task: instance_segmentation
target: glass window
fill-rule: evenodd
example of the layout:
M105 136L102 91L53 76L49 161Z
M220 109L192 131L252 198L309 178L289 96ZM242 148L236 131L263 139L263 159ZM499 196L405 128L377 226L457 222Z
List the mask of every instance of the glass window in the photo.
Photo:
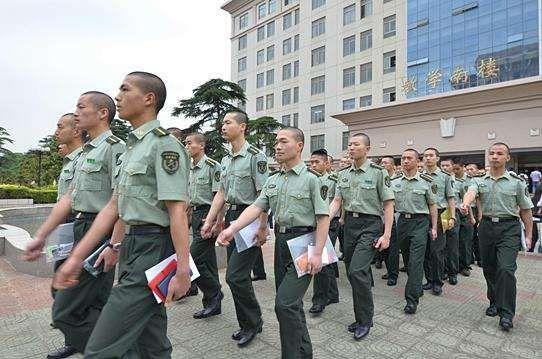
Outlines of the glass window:
M276 0L269 0L268 5L268 13L271 14L275 12L277 7Z
M312 10L316 9L324 5L325 5L326 1L327 0L312 0Z
M343 105L342 103L343 110L351 110L355 108L355 98L353 98L349 99L343 100Z
M324 122L325 118L325 105L317 105L319 106L315 106L311 107L311 123L317 123Z
M293 127L296 127L297 129L298 125L298 121L299 115L298 113L294 113L293 116Z
M343 26L348 25L354 22L355 20L355 4L353 4L343 8Z
M297 77L299 74L299 60L295 60L297 61L294 61L293 66L293 77Z
M386 38L390 37L395 36L396 30L396 15L392 15L383 19L383 37Z
M288 115L283 115L282 118L282 125L286 126L290 126L291 121L291 117L288 113Z
M264 107L264 100L263 96L261 96L256 98L256 111L262 111Z
M247 63L246 62L246 57L241 57L243 58L238 59L238 72L241 72L246 70Z
M262 72L263 73L258 73L256 77L256 88L260 88L264 86L264 73Z
M325 75L323 75L311 79L311 95L315 95L324 93L325 91Z
M300 35L298 34L294 36L294 47L293 51L295 51L299 50L300 42Z
M322 17L312 22L312 26L311 30L312 38L314 38L321 35L325 33L325 17Z
M264 2L261 3L257 5L257 9L258 19L261 19L266 16L267 12L267 4Z
M243 13L238 19L238 26L239 30L241 30L247 27L248 27L248 23L249 19L248 17L248 13Z
M372 30L369 30L362 32L360 38L360 51L366 50L371 48L372 46Z
M367 82L372 81L372 63L370 62L368 63L367 63L360 65L360 83L364 83Z
M362 19L371 15L373 11L372 0L362 0L361 2L361 6L360 10L361 18Z
M372 105L372 96L370 95L366 95L368 96L364 96L360 97L360 107L367 107Z
M396 54L395 50L393 51L387 52L383 54L383 74L395 72L396 62Z
M292 52L292 39L290 38L283 40L283 55L284 55L288 54Z
M349 131L346 131L342 133L342 151L344 151L348 149L349 137Z
M246 79L243 79L238 81L238 84L241 89L246 92Z
M311 65L312 67L325 63L325 45L320 47L312 50L311 55Z
M238 49L239 51L245 49L246 49L247 45L247 36L246 34L240 37L239 36L238 43Z
M311 152L316 151L316 150L325 148L325 135L323 134L321 135L317 135L311 136L311 144L310 142L311 147L311 149L310 147Z
M266 71L266 85L272 85L274 82L274 69L271 69Z
M282 91L282 106L290 105L291 103L291 91L290 89L286 89Z
M299 87L294 87L293 90L293 103L298 103L299 101Z
M270 94L266 95L266 109L272 109L274 106L274 94Z
M299 8L295 10L294 11L294 25L295 25L299 24L300 16L300 12Z
M265 60L265 53L263 49L257 51L257 65L258 65L262 64Z
M275 32L275 21L271 21L273 22L270 22L266 25L267 29L267 37L269 37L274 36Z
M291 63L289 63L284 65L283 64L282 71L282 79L283 81L291 78L292 76L291 67Z
M292 26L292 13L288 13L284 15L283 16L283 30L286 30Z
M257 40L258 42L263 40L265 37L265 28L266 27L262 26L258 28L257 29Z
M270 45L272 46L267 47L267 61L270 61L274 59L274 45Z
M392 88L387 88L383 89L383 102L385 103L394 102L396 99L396 92L395 87L390 87Z
M356 85L355 84L355 67L351 67L349 68L343 69L343 88L344 88Z
M355 53L355 35L353 35L343 39L343 57L345 57Z

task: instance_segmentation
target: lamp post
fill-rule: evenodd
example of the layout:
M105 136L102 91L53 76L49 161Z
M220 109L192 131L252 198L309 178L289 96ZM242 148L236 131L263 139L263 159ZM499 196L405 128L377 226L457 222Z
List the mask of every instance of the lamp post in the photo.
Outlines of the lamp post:
M41 183L42 165L42 158L44 154L48 154L51 150L47 147L44 147L40 148L30 149L29 152L31 154L37 155L38 159L38 177L37 184L38 182L38 187L41 187Z

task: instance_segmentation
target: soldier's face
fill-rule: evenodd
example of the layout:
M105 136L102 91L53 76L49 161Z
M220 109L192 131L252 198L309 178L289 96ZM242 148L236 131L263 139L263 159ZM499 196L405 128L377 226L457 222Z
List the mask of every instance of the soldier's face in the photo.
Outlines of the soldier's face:
M423 155L424 165L426 166L433 167L437 165L439 158L436 154L434 150L426 150Z
M453 169L453 165L452 165L451 161L442 161L441 164L441 169L446 172L451 173Z
M137 85L136 78L133 76L126 76L123 81L119 89L119 92L115 98L119 118L129 121L135 118L141 114L146 110L146 103L153 100L149 98L149 94L145 95Z
M370 146L367 146L364 142L364 138L361 136L354 136L350 138L348 148L350 157L354 160L365 158L366 158L368 153L370 149Z
M67 116L63 116L65 117L61 117L57 123L57 128L54 135L56 139L59 144L64 144L68 143L72 140L74 136L75 126L74 120Z
M197 141L191 136L188 136L185 141L185 145L188 151L192 157L193 157L202 153L203 153L204 149L204 144Z
M297 142L293 135L290 131L282 130L277 133L274 146L275 150L275 157L278 163L282 164L289 161L294 159L302 150L303 146L303 142Z
M495 145L490 148L488 156L489 162L491 167L495 168L504 167L506 164L510 159L510 157L508 151L506 147L502 145Z
M75 122L77 127L82 130L88 130L93 128L99 125L100 121L100 111L91 101L91 95L82 95L78 100L75 112Z
M478 171L478 168L476 166L472 165L467 165L466 167L466 171L468 175L473 176L477 175Z
M418 163L418 159L416 153L415 153L411 151L404 151L401 157L401 166L404 170L409 171L416 169L417 169Z
M351 162L349 158L347 158L343 157L342 159L341 157L340 164L340 168L345 168L350 166L351 164Z
M326 171L327 167L327 161L325 161L323 157L318 155L311 155L310 160L310 165L313 170L321 174L322 174Z
M390 158L386 157L381 160L381 165L388 171L394 171L394 167L395 168L393 160Z
M453 167L453 173L454 173L457 178L463 177L465 171L465 167L459 164L454 164Z
M245 130L246 126L243 122L243 124L238 123L233 117L233 114L227 114L224 118L222 128L221 130L223 138L227 140L227 141L231 141L237 138L243 134Z
M418 171L421 172L424 170L424 164L422 162L418 162L417 168L418 166Z

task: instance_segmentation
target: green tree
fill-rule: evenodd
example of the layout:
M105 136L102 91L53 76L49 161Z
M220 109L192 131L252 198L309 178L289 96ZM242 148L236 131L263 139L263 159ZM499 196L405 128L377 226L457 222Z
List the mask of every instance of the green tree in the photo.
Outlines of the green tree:
M263 116L249 121L249 132L247 136L247 140L252 144L263 150L265 148L267 156L273 156L275 152L274 149L274 143L276 136L276 131L284 127L281 123L277 122L273 117L267 116Z
M130 133L132 129L125 121L118 119L114 119L111 124L111 129L114 135L120 138L124 141L126 141L129 133Z
M2 127L0 127L0 158L2 157L1 156L11 152L4 146L8 143L12 144L14 142L13 141L10 137L10 135L6 129Z
M25 155L21 153L10 152L0 157L0 183L19 184L23 183L23 179L20 174L21 165L25 157Z

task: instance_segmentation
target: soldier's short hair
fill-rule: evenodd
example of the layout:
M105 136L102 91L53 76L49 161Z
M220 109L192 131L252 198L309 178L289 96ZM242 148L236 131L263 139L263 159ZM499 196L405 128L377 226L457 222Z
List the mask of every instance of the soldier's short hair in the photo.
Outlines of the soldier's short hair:
M477 163L468 163L467 166L473 166L477 169L479 169L479 167Z
M197 142L200 144L206 145L206 139L204 135L200 133L194 132L187 135L186 138L191 137Z
M430 147L426 148L423 152L424 153L430 150L435 152L435 155L438 157L440 157L440 153L437 149L432 147Z
M323 149L318 149L313 151L312 151L311 155L319 156L323 157L327 160L328 155L327 150Z
M463 158L459 157L456 157L452 159L452 163L455 164L462 166L465 166L465 160L464 162Z
M64 114L60 117L61 119L64 118L68 119L68 120L67 124L71 127L74 128L75 126L75 114L70 112Z
M497 142L493 143L490 147L490 148L496 146L504 146L506 149L508 154L510 154L510 150L509 146L505 143L501 142Z
M289 131L293 136L296 141L299 142L305 143L305 139L303 131L296 127L287 126L282 128L281 127L280 131ZM327 156L327 151L326 154Z
M445 157L443 160L442 158L440 162L442 163L443 162L449 162L453 165L455 163L453 158L451 157Z
M148 72L139 71L135 71L128 74L127 76L132 76L137 78L136 82L136 86L144 93L153 93L155 97L155 113L157 114L163 108L167 96L167 92L166 87L162 79L156 75Z
M108 95L102 92L98 91L87 91L80 96L87 96L92 104L99 110L105 108L108 112L107 120L110 125L114 119L116 112L116 108L114 100Z
M370 138L367 134L363 133L359 132L361 133L356 133L351 137L362 137L363 139L363 141L366 146L370 146Z
M247 125L248 128L248 117L246 113L240 110L232 110L234 111L229 111L224 115L230 115L238 124L242 124L243 123Z
M418 160L420 159L420 154L416 149L412 148L408 148L404 150L403 153L409 151L409 152L413 152Z

